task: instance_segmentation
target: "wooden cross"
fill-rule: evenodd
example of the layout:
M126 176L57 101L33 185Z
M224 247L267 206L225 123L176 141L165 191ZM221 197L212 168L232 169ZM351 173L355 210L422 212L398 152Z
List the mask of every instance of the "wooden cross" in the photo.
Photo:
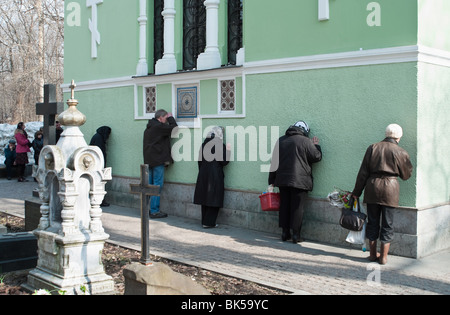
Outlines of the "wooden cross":
M45 84L44 87L44 103L36 103L36 115L44 115L44 129L43 127L44 135L44 146L56 144L56 128L55 124L56 120L55 118L57 114L62 112L64 109L64 104L61 102L56 102L56 86L51 84Z
M148 185L149 173L149 165L141 165L140 184L130 184L131 193L136 194L140 194L141 204L141 255L140 262L145 265L151 265L152 263L150 258L149 245L149 211L148 207L149 201L149 196L160 196L160 186L152 185Z

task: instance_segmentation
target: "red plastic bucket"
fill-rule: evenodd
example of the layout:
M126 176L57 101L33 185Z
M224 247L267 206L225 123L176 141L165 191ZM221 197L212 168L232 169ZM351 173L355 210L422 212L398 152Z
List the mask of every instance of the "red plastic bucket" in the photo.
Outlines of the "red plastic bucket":
M280 194L278 193L266 193L259 196L261 204L261 207L263 211L279 211L280 203Z

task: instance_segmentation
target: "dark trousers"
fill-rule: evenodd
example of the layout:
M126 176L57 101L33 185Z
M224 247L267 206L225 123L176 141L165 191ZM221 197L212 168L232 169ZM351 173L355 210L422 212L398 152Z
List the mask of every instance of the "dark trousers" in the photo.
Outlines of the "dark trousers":
M204 225L210 227L214 227L216 226L216 222L220 208L218 207L211 207L202 205L201 207L202 209L202 225Z
M292 229L295 233L300 234L303 221L304 207L305 202L307 198L307 191L291 187L280 187L280 201L279 222L279 226L284 229Z
M20 165L17 165L18 172L18 176L19 178L23 178L25 173L25 168L27 167L23 164L18 164Z
M7 178L12 178L13 174L13 162L8 160L5 161L6 168Z
M368 221L366 229L366 237L371 241L375 241L379 238L382 243L391 243L394 237L394 233L393 222L394 212L395 208L380 205L376 204L367 204L367 209ZM381 218L381 224L379 223Z

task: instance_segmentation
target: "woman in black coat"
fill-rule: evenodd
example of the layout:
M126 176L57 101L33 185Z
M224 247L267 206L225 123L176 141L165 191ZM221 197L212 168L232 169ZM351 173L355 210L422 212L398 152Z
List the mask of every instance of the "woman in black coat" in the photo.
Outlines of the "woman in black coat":
M224 196L224 176L223 167L229 163L230 151L230 145L225 146L223 142L223 131L221 127L214 127L205 140L200 151L198 164L199 170L194 196L194 203L202 206L202 224L204 228L211 228L216 227L216 222L219 210L223 206Z
M295 244L301 241L300 235L303 220L304 206L307 196L307 192L313 190L312 164L321 161L322 157L322 153L317 136L310 140L309 135L310 129L307 123L303 121L298 121L297 123L289 127L285 135L280 138L276 145L272 159L271 171L269 175L269 185L273 185L280 188L280 200L279 225L282 229L282 240L285 241L291 238L290 229L293 229L292 240Z
M96 131L96 134L91 138L90 145L93 146L98 146L101 150L103 154L104 158L104 167L106 167L107 155L107 142L111 133L112 129L108 126L101 126L103 127L99 127Z

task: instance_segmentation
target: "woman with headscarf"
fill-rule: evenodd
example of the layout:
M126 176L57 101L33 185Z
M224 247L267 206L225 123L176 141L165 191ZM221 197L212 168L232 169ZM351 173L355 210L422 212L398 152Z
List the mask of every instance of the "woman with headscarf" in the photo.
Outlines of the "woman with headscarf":
M14 136L17 142L16 149L16 164L18 168L18 181L23 182L27 181L24 176L25 172L25 166L29 163L28 156L28 152L31 152L30 147L31 144L28 139L28 136L25 130L25 125L23 122L19 122L15 131Z
M272 158L271 168L269 176L269 185L273 185L280 188L280 198L279 225L282 229L282 240L285 241L292 238L293 243L297 243L301 241L300 237L303 219L304 205L309 191L312 191L313 187L312 164L321 161L322 157L322 151L317 137L309 138L310 127L305 121L298 121L287 129L285 135L280 138L276 144ZM291 236L291 228L293 233Z
M199 171L194 196L194 204L201 204L202 212L202 226L205 228L213 228L217 226L216 221L219 213L219 209L223 207L224 195L224 176L223 167L229 163L231 144L224 145L223 140L223 128L218 126L213 128L208 134L200 150L198 163L199 167Z
M386 128L385 135L385 139L368 147L361 165L352 194L355 198L359 198L364 190L364 201L367 205L367 209L368 221L366 229L366 236L369 240L370 252L369 261L377 261L383 265L387 263L387 258L391 243L394 237L394 211L399 205L399 183L397 177L406 180L411 177L413 169L409 155L406 151L398 145L403 135L403 129L397 124L391 124ZM377 252L377 243L378 237L381 242L380 253Z

